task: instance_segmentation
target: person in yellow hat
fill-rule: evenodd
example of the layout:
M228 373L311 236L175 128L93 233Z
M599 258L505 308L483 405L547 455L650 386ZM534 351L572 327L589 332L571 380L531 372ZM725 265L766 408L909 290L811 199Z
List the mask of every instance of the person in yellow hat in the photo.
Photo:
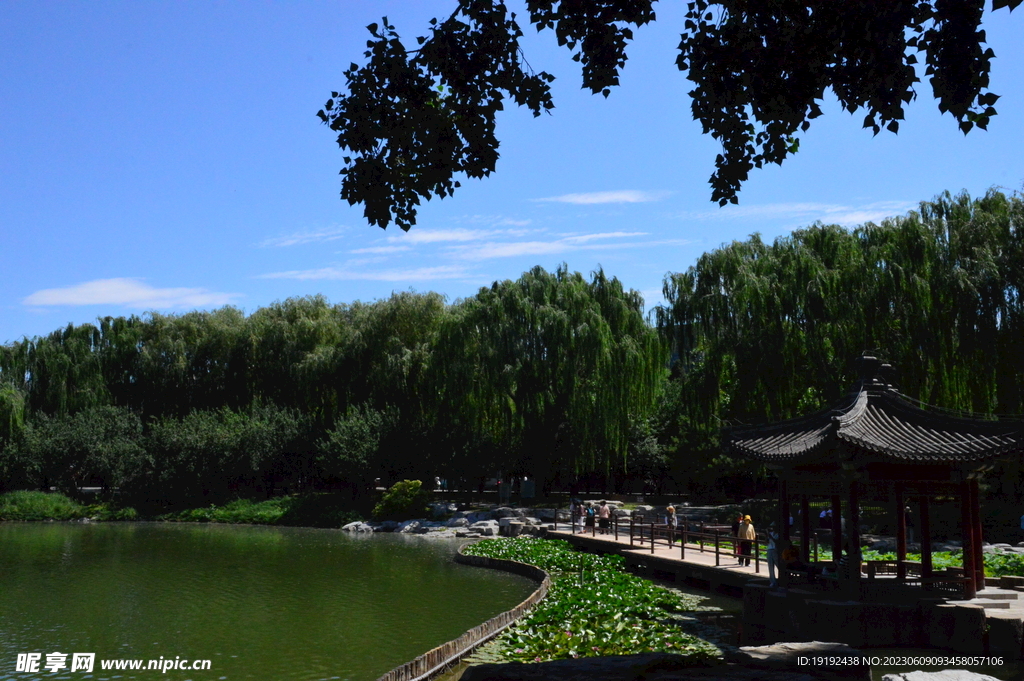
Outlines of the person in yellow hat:
M741 564L749 566L751 561L752 543L757 537L756 531L752 522L751 516L745 515L739 529Z

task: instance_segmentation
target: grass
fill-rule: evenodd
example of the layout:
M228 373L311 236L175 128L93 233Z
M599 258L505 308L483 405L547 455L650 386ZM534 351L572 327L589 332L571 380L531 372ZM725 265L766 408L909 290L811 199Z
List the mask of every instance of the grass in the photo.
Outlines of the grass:
M85 517L86 508L76 502L61 494L22 490L5 493L0 496L0 520L73 520Z
M40 521L45 520L75 520L83 518L89 518L101 520L135 520L139 516L133 508L118 508L106 503L83 505L59 493L23 490L0 494L0 520Z
M234 524L249 524L318 527L338 527L361 518L360 514L346 508L339 498L330 494L284 496L257 502L246 499L239 499L220 506L213 505L160 515L155 519L173 522L210 522Z
M672 619L673 613L698 610L701 599L660 588L649 581L626 573L622 556L588 554L574 551L566 541L521 538L485 540L465 548L466 553L529 563L546 570L552 577L552 585L546 598L501 636L501 653L506 659L533 662L570 658L633 654L647 652L668 652L687 656L696 666L719 659L721 652L713 644L684 632Z
M349 522L361 519L359 514L347 508L346 500L330 494L300 495L286 496L258 502L241 499L219 506L214 505L148 517L142 516L132 507L118 507L109 503L83 505L59 493L23 490L0 494L0 520L41 521L47 520L66 521L87 518L105 521L151 519L175 522L207 522L315 527L339 527Z

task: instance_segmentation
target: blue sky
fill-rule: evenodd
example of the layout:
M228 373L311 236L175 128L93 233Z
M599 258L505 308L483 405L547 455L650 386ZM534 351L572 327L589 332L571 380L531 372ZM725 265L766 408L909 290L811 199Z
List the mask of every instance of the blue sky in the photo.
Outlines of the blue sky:
M985 29L996 53L991 88L1002 96L991 129L962 136L951 116L941 116L924 82L898 135L861 130L862 113L847 115L829 98L823 116L801 138L801 149L783 166L753 171L736 205L722 209L710 202L709 176L719 147L692 120L687 93L691 86L674 66L683 3L658 3L658 22L638 30L621 81L608 100L581 90L579 70L549 32L526 31L525 50L531 66L555 73L553 115L537 118L512 108L498 119L501 158L494 176L466 182L454 197L424 204L412 232L372 227L338 196L342 153L314 114L344 82L342 73L351 61L361 62L369 23L388 17L408 43L425 32L428 19L451 11L452 2L59 2L7 0L0 4L0 343L45 334L71 322L79 324L104 316L211 309L230 303L248 312L279 299L321 293L333 302L378 299L396 290L439 291L455 301L498 279L513 279L536 264L552 270L562 262L585 274L601 266L656 305L665 273L684 270L704 251L759 231L768 240L818 220L851 226L904 212L944 190L980 195L993 186L1016 192L1024 181L1024 11L990 13Z

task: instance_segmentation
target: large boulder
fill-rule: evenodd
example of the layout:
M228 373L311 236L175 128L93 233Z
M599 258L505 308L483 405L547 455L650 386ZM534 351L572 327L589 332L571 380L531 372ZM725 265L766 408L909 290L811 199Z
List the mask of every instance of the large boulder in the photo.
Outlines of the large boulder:
M467 512L463 511L456 515L456 517L465 517L471 525L476 522L495 519L495 514L491 511L479 511Z
M432 503L430 506L431 515L436 518L445 516L458 510L457 504L440 502L441 503Z
M748 646L740 648L728 658L730 662L736 662L745 666L769 670L797 672L804 671L822 673L824 678L871 680L870 665L858 664L863 655L861 651L842 643L811 641L809 642L786 642L760 646ZM836 664L825 667L809 665L805 661L815 657L843 658L851 660L846 664Z
M347 532L368 533L372 533L375 529L370 525L361 521L357 521L344 525L341 529Z
M471 524L468 519L464 517L460 517L458 518L453 518L448 521L447 526L453 528L467 527Z
M417 520L410 520L400 523L396 530L397 532L406 534L419 532L421 528L425 527L423 520L415 519Z
M533 515L543 520L550 521L555 520L556 514L556 509L550 508L543 508L541 509L532 509Z

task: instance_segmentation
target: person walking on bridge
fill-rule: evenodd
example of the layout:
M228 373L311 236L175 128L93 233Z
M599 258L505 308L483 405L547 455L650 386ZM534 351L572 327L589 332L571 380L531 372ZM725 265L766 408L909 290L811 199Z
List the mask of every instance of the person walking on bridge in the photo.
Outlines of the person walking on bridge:
M776 529L775 521L769 524L768 533L767 557L769 576L769 587L775 589L778 585L776 573L777 567L781 572L781 565L779 561L779 557L777 543L779 539L779 535Z
M751 560L752 543L757 537L755 528L749 515L745 515L739 529L741 564L749 567Z

